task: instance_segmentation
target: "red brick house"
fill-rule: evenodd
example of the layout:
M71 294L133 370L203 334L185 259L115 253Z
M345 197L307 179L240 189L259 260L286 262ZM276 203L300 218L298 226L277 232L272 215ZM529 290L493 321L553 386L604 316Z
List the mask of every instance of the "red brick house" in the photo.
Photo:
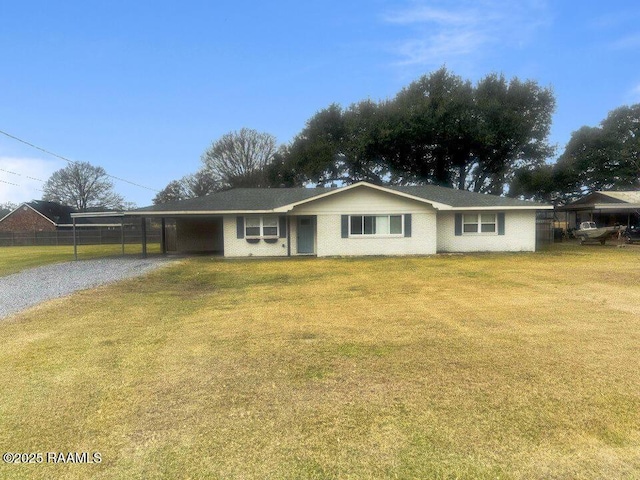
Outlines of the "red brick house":
M0 232L36 232L55 231L62 227L71 227L72 221L70 216L75 210L70 207L61 205L55 202L39 201L31 201L33 202L24 203L0 219Z

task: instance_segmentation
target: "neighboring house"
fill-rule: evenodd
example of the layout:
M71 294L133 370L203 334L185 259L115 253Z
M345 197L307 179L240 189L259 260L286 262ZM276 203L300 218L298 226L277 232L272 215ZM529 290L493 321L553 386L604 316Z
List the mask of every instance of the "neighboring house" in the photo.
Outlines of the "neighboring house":
M314 255L320 256L373 255L420 255L441 252L504 251L534 251L536 244L536 211L554 208L552 206L434 186L383 187L362 182L340 188L303 188L235 189L203 197L148 207L122 213L123 217L137 218L144 226L149 219L161 220L165 248L181 252L213 252L229 257ZM175 241L166 242L169 229L175 228ZM90 214L73 214L76 219L86 218Z
M0 232L37 232L56 231L60 226L71 224L71 218L70 214L75 211L70 207L64 206L54 202L42 201L33 201L20 205L14 210L0 218Z
M581 222L590 221L596 222L599 226L630 225L640 226L640 191L597 191L582 198L570 204L557 208L558 212L564 212L565 220L568 228L576 228Z
M8 233L37 232L52 232L58 230L67 230L73 227L71 214L77 212L73 208L53 202L37 200L19 205L15 210L11 211L0 217L0 232ZM78 226L87 227L109 226L120 227L120 221L112 219L106 221L99 224L92 218L81 219Z

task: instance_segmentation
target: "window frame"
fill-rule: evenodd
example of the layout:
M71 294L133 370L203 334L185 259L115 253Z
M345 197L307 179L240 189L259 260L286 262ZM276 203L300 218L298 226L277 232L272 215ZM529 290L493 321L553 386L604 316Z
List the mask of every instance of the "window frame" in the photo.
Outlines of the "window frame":
M250 216L246 216L244 220L244 230L245 238L252 239L264 238L268 239L279 238L280 236L280 222L277 216L252 215ZM259 235L252 235L248 234L248 228L259 228ZM265 228L269 228L273 229L275 226L275 234L265 235ZM259 226L253 226L249 227L250 220L259 220ZM269 224L265 226L265 218L273 221L275 225Z
M480 212L476 213L462 213L462 226L461 234L464 236L489 236L498 235L498 214L495 212ZM475 225L477 231L466 231L466 225ZM493 225L493 231L483 231L483 225ZM490 215L493 217L493 221L483 221L482 217ZM468 217L475 217L475 221L467 221Z
M399 238L405 236L405 214L356 214L354 215L348 215L348 238ZM375 219L379 217L386 217L389 232L391 232L391 217L400 217L400 232L397 233L376 233L377 223ZM353 233L354 219L358 218L360 217L360 233ZM367 233L368 227L368 223L365 218L372 218L371 225L372 233Z

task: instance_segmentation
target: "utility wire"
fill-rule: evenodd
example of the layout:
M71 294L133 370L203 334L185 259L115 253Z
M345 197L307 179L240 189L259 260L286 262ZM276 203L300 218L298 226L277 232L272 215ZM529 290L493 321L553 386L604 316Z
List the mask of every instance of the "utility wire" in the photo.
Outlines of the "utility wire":
M16 186L20 186L20 185L10 182L0 179L0 182L11 185Z
M40 179L26 175L21 174L16 172L14 172L1 168L0 167L0 171L19 176L23 176L26 178L44 183L44 181Z
M10 182L0 179L0 182L3 183L8 184L13 186L22 187L22 185ZM36 190L41 192L45 192L43 190L38 188L32 187L30 187L31 189Z
M65 161L71 164L75 164L80 162L72 160L40 147L22 139L1 130L0 129L0 133L10 138L20 142L45 153ZM159 190L144 186L128 180L108 174L105 175L116 180L130 184L134 186L156 192L159 192ZM9 183L8 181L3 183Z

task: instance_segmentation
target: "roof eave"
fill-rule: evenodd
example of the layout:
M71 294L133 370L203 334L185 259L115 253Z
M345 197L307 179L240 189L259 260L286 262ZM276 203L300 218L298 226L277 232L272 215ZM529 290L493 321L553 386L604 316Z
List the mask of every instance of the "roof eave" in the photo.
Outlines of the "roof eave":
M125 212L79 212L70 214L71 218L89 218L110 217L120 217L124 216Z
M472 210L477 211L494 211L517 210L525 211L528 210L552 210L555 208L551 205L534 205L528 206L527 205L521 206L487 206L479 207L475 206L457 207L453 207L448 210L455 211L468 211Z
M170 216L203 215L226 215L249 214L263 214L278 213L276 209L271 209L269 210L207 210L199 211L195 210L179 211L136 211L124 212L124 216Z

